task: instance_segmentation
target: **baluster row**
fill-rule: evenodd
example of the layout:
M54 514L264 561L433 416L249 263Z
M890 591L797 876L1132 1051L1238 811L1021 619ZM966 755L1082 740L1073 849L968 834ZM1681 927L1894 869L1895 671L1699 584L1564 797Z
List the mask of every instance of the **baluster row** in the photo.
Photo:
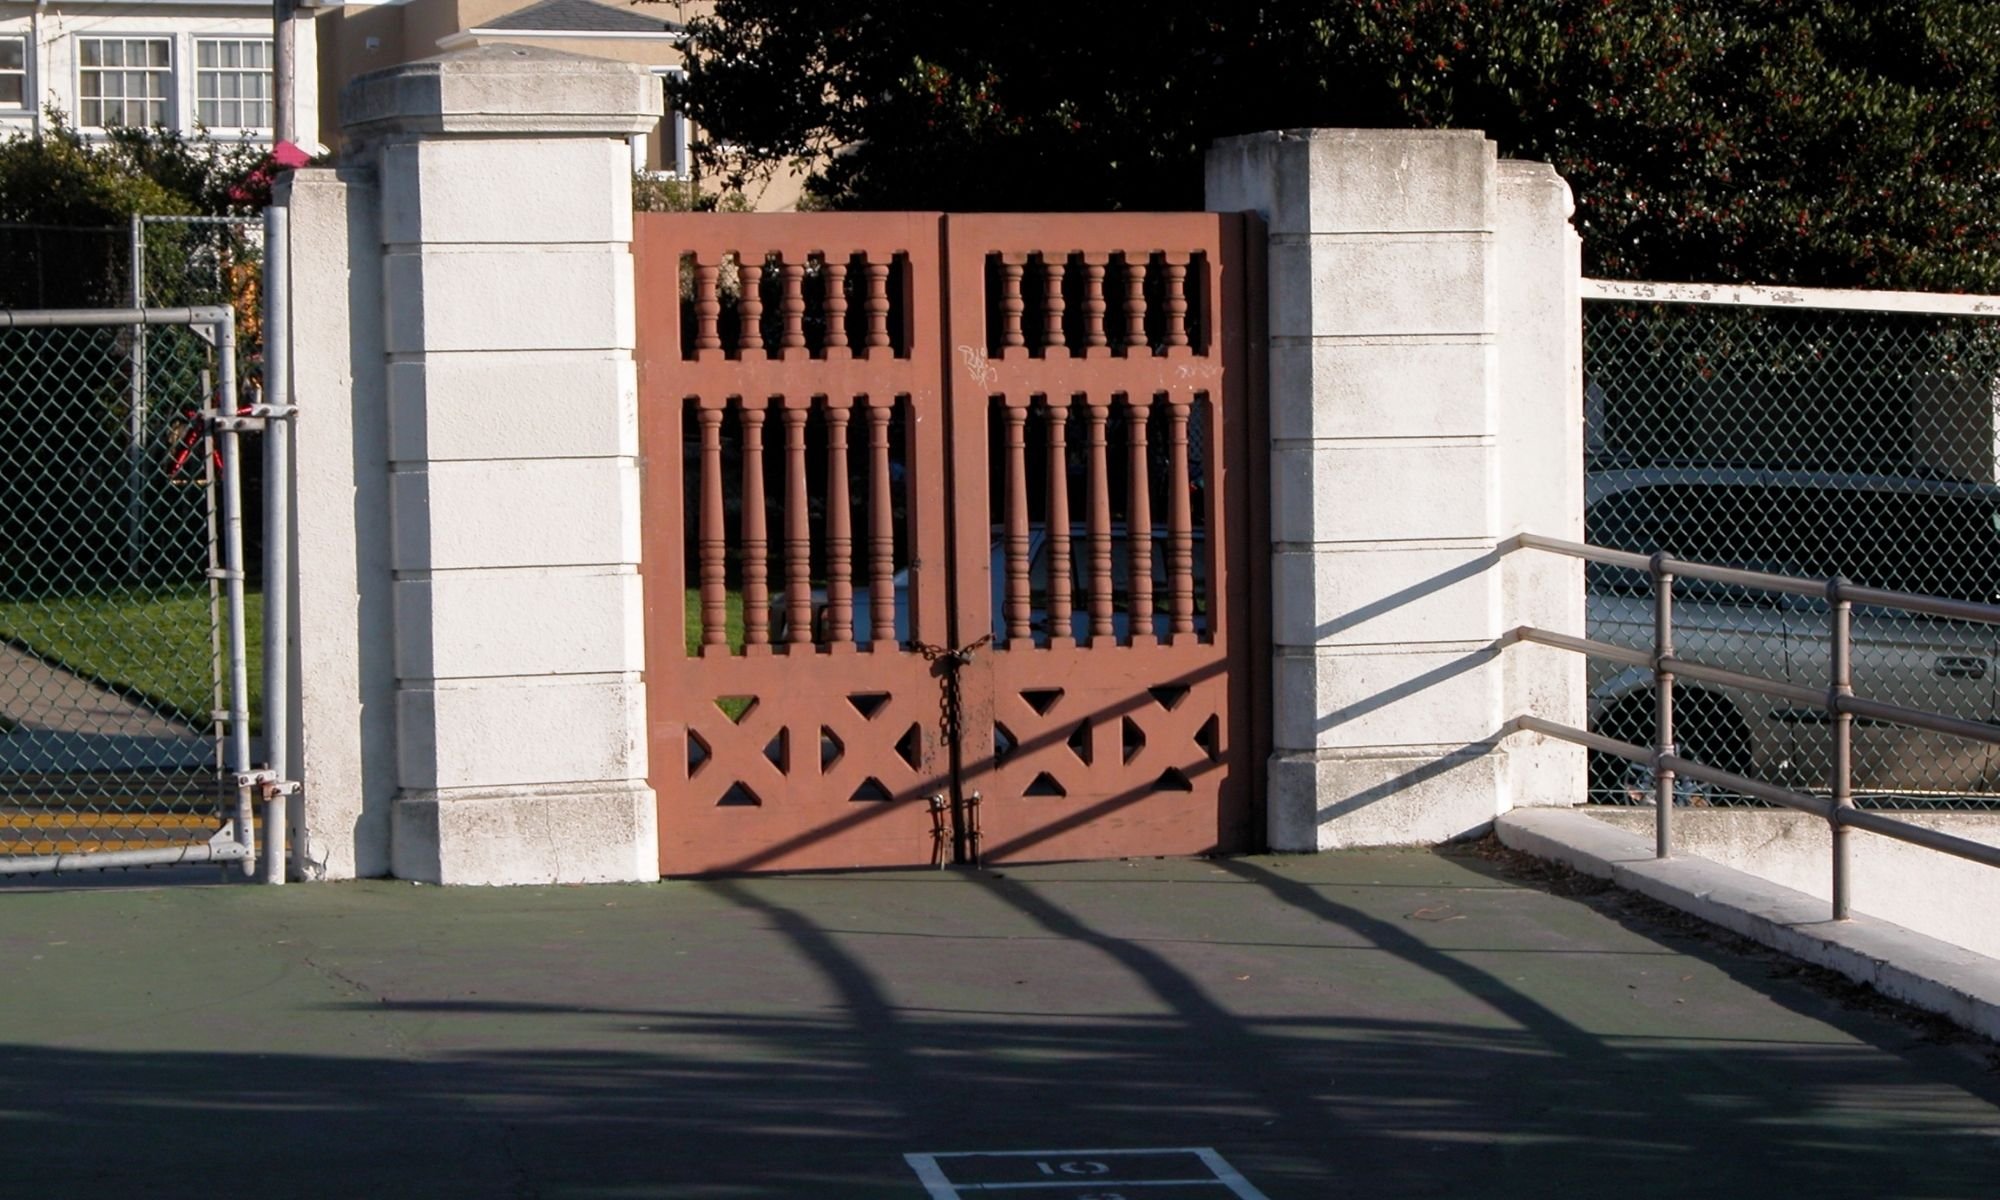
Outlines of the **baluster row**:
M812 584L813 545L808 476L808 429L812 408L773 399L782 427L782 572L785 645L811 646L818 635L831 645L854 645L854 585L856 548L849 460L852 407L862 408L867 430L867 521L861 555L870 608L868 638L879 652L896 649L895 542L892 479L892 400L864 397L825 405L827 463L825 505L826 606L823 614L814 611ZM772 645L769 561L771 543L765 491L767 406L761 404L739 405L741 587L745 648L767 648ZM699 407L698 562L703 655L727 655L727 569L730 545L725 498L723 447L724 408Z
M1075 348L1084 351L1113 345L1106 319L1110 309L1111 269L1115 261L1123 280L1123 349L1148 348L1146 278L1153 257L1160 259L1162 345L1170 349L1191 346L1187 281L1194 254L1157 252L1152 255L1124 254L1078 254L1082 269L1082 330ZM1030 260L1039 259L1042 272L1042 315L1041 346L1043 354L1072 348L1067 328L1069 256L1053 254L1037 256L1019 252L998 254L998 352L1027 347L1025 276Z
M814 255L803 261L733 254L739 285L733 304L737 327L736 356L768 355L774 348L782 359L813 352L807 332L809 269L818 268L810 287L820 302L823 327L819 347L826 357L867 357L855 354L848 328L850 301L848 291L852 258ZM693 359L705 351L724 350L722 264L683 257L691 266L693 289L691 344L686 356ZM890 261L855 254L864 261L855 282L865 327L861 343L870 350L892 346L891 324ZM774 262L778 280L780 329L774 347L765 336L763 287L769 264Z
M1126 590L1127 644L1142 646L1156 644L1152 457L1147 430L1157 404L1165 407L1167 524L1164 540L1166 627L1169 642L1196 635L1195 535L1189 434L1193 405L1187 396L1123 396L1127 453L1124 505L1128 582ZM1074 556L1069 463L1071 409L1080 410L1086 494L1084 590L1087 601L1085 628L1088 641L1111 641L1117 637L1114 573L1116 555L1109 435L1113 405L1107 397L1049 397L1046 403L1047 636L1051 645L1074 645L1071 585ZM1005 433L1002 443L1004 490L1001 624L1009 644L1019 647L1034 645L1028 404L1002 402Z

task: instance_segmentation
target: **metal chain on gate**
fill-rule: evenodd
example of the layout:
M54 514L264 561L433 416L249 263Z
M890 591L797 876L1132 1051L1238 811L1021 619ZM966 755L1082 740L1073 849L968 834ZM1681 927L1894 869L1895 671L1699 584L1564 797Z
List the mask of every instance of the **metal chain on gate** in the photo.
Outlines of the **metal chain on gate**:
M940 735L952 758L954 778L958 773L963 714L960 669L970 662L976 650L994 640L991 632L958 648L922 643L915 647L926 661L941 664ZM979 792L975 792L964 798L957 823L966 847L966 861L973 866L979 865L980 835L978 824ZM945 802L941 793L931 798L930 810L933 818L933 866L944 866L944 844L947 834L944 818Z

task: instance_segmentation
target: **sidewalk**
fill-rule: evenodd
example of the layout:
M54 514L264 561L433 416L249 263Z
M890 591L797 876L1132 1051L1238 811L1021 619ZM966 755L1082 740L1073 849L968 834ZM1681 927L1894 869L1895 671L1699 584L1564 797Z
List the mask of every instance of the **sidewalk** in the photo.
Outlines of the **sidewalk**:
M1807 987L1787 961L1734 951L1683 924L1655 924L1622 892L1568 899L1528 887L1464 849L780 878L594 888L447 890L388 882L318 886L0 887L0 1136L9 1148L0 1194L28 1197L900 1197L930 1196L905 1155L1046 1150L1018 1160L1033 1186L963 1190L964 1196L1331 1197L1988 1197L2000 1172L2000 1085L1989 1044L1955 1041ZM1084 1161L1057 1152L1211 1147L1255 1194L1218 1181L1115 1189L1052 1173ZM1169 1156L1097 1159L1120 1171L1166 1170ZM958 1182L979 1175L963 1160L939 1160Z

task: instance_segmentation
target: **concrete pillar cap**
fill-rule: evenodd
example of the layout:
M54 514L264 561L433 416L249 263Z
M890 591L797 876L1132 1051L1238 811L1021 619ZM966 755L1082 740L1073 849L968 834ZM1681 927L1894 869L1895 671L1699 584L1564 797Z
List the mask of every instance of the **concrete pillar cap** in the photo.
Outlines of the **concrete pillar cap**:
M557 136L622 137L651 130L665 111L662 81L644 66L525 46L498 44L460 50L359 75L340 94L342 129L350 139L373 141L400 136Z

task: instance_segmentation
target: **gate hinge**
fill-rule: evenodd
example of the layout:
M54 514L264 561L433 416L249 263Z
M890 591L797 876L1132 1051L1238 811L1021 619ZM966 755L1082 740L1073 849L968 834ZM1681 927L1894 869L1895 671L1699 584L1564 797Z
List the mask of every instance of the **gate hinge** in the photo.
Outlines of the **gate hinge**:
M288 419L297 413L296 405L269 405L260 403L246 406L232 412L219 409L203 409L200 416L206 428L214 431L263 432L272 420Z
M235 773L235 786L239 789L249 789L257 791L267 800L277 796L295 794L299 788L298 782L283 779L274 771L267 768Z

